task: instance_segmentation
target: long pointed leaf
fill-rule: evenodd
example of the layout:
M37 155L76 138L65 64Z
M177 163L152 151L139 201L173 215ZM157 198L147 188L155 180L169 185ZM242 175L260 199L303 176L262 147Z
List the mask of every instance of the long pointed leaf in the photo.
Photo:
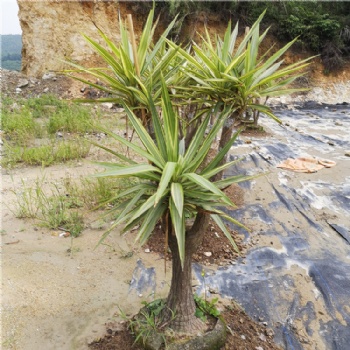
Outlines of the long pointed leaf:
M184 209L184 193L182 185L179 183L175 183L174 181L171 185L171 193L172 199L179 214L180 218L182 218Z
M155 199L155 206L164 195L167 189L168 190L169 190L168 186L174 174L176 167L177 163L171 162L167 162L163 170L161 178L159 183L158 188Z

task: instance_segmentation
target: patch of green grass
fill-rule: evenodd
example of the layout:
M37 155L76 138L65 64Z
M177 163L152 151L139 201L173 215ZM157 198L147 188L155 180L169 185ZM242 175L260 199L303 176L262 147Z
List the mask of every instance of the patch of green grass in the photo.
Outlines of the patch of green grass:
M36 122L31 114L29 109L25 108L20 109L22 110L15 110L12 112L6 109L3 110L1 121L2 123L2 129L5 135L5 138L15 144L25 146L23 145L27 145L29 141L35 138L41 138L44 134L42 126L37 122Z
M31 112L34 118L48 117L52 114L58 110L62 109L67 108L68 102L59 99L55 96L50 94L43 94L42 96L35 98L30 98L23 101L23 105L28 108Z
M42 226L52 229L58 229L70 232L72 237L77 237L84 230L84 224L83 215L74 208L72 208L71 199L64 194L57 184L51 184L51 192L44 190L45 178L37 179L33 187L28 187L22 180L22 185L20 190L13 190L17 199L16 198L14 213L17 218L30 218L39 220Z
M44 95L39 98L33 98L26 100L14 100L6 97L2 102L2 128L6 140L13 146L30 146L35 138L42 138L49 137L59 131L69 133L84 134L93 130L91 125L95 122L92 116L92 110L85 106L70 102L60 100L53 96L48 95Z
M70 104L72 105L67 105L63 108L59 109L56 113L53 113L50 117L47 125L47 129L48 133L52 135L59 131L67 132L72 133L84 133L92 131L91 123L92 125L91 111L86 107L74 104Z
M116 204L115 196L123 190L130 179L112 179L83 177L76 179L69 177L64 178L62 182L58 183L48 183L45 177L36 179L33 185L29 186L22 180L21 186L17 186L12 191L16 196L16 200L13 206L12 210L17 218L30 218L38 220L42 226L52 229L60 229L69 232L72 237L77 237L84 229L84 223L83 214L87 211L98 208L100 203L105 204L100 207L104 209L109 208L109 203Z
M3 166L8 167L14 166L15 164L20 163L33 166L37 165L45 167L57 163L63 163L72 160L84 158L88 155L90 148L90 143L82 138L76 139L78 140L54 142L52 141L48 144L35 147L30 147L12 146L8 143L5 144L5 152L1 163Z
M79 203L83 204L84 208L91 210L102 208L109 208L118 203L117 197L120 192L130 184L130 179L97 178L85 177L81 177L78 181L68 177L64 179L64 185L66 193L72 198L78 198Z

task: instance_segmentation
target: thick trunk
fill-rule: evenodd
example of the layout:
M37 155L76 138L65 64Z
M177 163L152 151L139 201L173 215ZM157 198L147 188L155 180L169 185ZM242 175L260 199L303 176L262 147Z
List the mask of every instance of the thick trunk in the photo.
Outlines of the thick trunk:
M196 308L193 296L192 285L192 269L191 265L192 259L192 255L198 248L202 240L206 228L209 222L209 214L198 214L196 219L191 229L186 232L185 254L184 266L182 270L176 236L171 234L169 238L169 244L172 254L172 276L171 285L167 301L167 308L165 309L163 321L175 331L178 332L192 334L204 330L204 325L200 319L195 316L195 312Z

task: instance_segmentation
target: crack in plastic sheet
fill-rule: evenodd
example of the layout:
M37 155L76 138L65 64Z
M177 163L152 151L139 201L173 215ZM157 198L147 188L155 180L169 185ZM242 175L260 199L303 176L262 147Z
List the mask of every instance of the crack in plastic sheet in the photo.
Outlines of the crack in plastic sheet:
M350 233L349 229L345 228L344 226L332 223L331 223L327 221L327 222L330 226L335 231L350 245Z

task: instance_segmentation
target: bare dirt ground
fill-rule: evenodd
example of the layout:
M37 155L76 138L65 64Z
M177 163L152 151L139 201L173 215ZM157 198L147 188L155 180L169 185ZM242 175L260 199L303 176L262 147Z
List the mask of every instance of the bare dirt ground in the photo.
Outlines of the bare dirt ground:
M164 274L164 262L157 253L147 253L144 248L134 247L132 234L121 236L116 232L109 236L104 245L94 249L104 230L95 227L93 214L87 214L87 226L82 235L75 239L59 237L59 233L44 229L36 222L20 220L15 217L13 210L15 198L14 192L21 190L22 181L29 185L39 177L45 176L51 180L59 181L68 174L74 178L97 171L87 160L54 166L45 169L29 167L3 171L1 196L2 210L1 239L1 249L2 307L1 311L2 325L2 349L33 350L31 349L59 350L87 349L89 344L95 342L105 335L107 329L113 328L114 332L123 327L123 321L118 312L118 306L130 317L140 309L141 301L151 301L153 296L152 290L139 293L135 290L130 289L130 281L138 261L142 260L143 266L156 269L156 297L166 297L171 273L169 262ZM273 345L268 345L263 325L254 322L236 310L234 314L238 317L235 331L244 342L234 349L273 349ZM315 87L310 94L310 99L331 103L344 102L344 96L350 96L350 82L345 78L339 82L335 82L328 86ZM60 96L69 97L80 95L81 86L60 85L60 80L33 82L26 92L25 87L19 95L30 96L40 95L47 86L51 92L60 92ZM19 77L11 73L6 84L8 94L14 94ZM333 170L335 179L340 172L345 172L349 169L337 167L326 174L331 179ZM255 343L254 347L249 347L249 341L253 334L260 339L260 343ZM263 183L257 196L268 198L269 194L264 195ZM307 349L320 349L313 342ZM261 239L258 245L272 244ZM222 310L229 302L223 298ZM126 349L117 345L107 349ZM249 328L254 330L249 335L245 335ZM281 102L288 103L294 102L289 99ZM278 240L274 244L278 249Z

